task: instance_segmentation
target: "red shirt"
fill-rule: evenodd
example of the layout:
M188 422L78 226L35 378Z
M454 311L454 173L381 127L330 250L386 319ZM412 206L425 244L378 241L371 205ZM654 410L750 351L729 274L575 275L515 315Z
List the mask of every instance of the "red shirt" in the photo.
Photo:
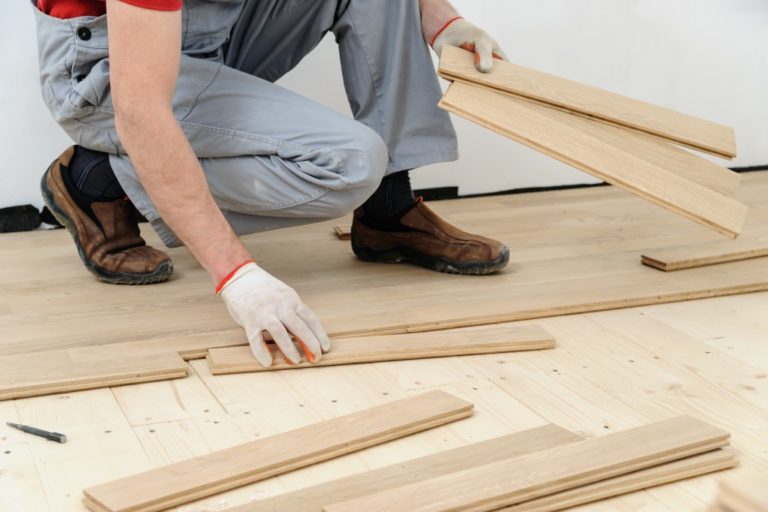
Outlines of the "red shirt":
M38 0L38 8L43 12L51 16L65 19L83 16L99 16L106 13L106 9L105 0ZM120 0L126 3L140 7L149 9L169 11L177 10L181 9L183 0Z

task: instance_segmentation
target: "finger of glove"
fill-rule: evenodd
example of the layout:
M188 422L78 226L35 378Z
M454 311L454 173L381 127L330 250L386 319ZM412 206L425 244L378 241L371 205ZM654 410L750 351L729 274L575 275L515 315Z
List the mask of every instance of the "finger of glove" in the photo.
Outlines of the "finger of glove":
M496 41L494 41L493 50L493 57L500 60L509 61L509 60L507 56L500 47Z
M305 305L303 305L297 309L297 314L299 317L313 333L319 342L322 352L324 353L329 351L331 347L331 343L327 334L320 321L311 309Z
M248 340L253 354L262 366L267 367L272 366L273 360L270 350L264 340L261 330L254 330L254 332L248 334Z
M495 43L489 36L483 36L475 43L475 64L478 70L484 73L487 73L491 71L493 67L493 54Z
M322 352L320 342L311 330L301 318L295 313L291 312L284 317L283 322L290 333L294 335L299 345L305 353L307 359L310 363L314 363L320 360L322 356Z
M294 364L297 364L301 362L301 357L288 332L282 322L277 320L267 326L267 329L280 350L288 361Z

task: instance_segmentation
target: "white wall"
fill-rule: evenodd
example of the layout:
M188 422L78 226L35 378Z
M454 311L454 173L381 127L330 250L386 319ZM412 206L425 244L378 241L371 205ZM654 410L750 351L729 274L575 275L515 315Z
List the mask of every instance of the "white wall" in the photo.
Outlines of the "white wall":
M727 166L768 165L768 0L453 0L464 16L494 33L512 61L736 127L739 157ZM36 184L49 161L70 143L66 136L51 120L39 96L33 16L26 0L13 0L0 3L0 19L7 20L0 34L0 109L0 206L26 203L41 204ZM458 185L462 195L521 187L593 182L591 177L465 121L456 118L462 157L459 162L433 166L413 174L416 188ZM341 111L348 112L334 43L328 37L318 49L280 83Z

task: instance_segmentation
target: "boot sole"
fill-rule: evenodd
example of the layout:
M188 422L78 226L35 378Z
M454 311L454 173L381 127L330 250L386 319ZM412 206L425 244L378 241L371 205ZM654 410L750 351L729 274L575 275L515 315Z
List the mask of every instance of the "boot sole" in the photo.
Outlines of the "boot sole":
M73 238L80 258L86 268L100 280L107 283L114 284L139 285L160 283L168 280L174 271L172 261L163 262L157 269L150 273L111 272L101 268L87 258L82 248L77 231L74 224L69 217L58 205L53 198L53 194L48 187L46 179L56 161L54 161L44 174L41 180L41 192L46 205L58 222L64 226Z
M401 247L380 251L360 246L352 243L353 253L360 259L364 261L382 263L411 263L442 273L465 275L486 275L495 273L503 269L509 261L509 250L505 247L502 253L497 259L483 262L460 262L448 260L444 258L426 256L419 252L407 247Z

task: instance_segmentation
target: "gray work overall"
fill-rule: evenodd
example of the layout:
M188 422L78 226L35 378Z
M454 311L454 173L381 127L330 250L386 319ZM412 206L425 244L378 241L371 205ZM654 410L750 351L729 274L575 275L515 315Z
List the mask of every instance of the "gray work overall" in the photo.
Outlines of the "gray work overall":
M332 218L346 214L368 198L385 174L457 158L456 139L449 117L436 106L441 93L428 48L422 36L418 0L185 0L183 9L182 60L173 100L173 111L201 163L213 196L238 235ZM42 94L55 119L78 145L108 153L116 176L135 206L151 223L167 246L178 246L181 242L160 218L116 134L110 91L106 16L57 19L36 10ZM293 68L331 30L339 45L345 87L355 121L272 83ZM136 37L151 27L136 27Z

